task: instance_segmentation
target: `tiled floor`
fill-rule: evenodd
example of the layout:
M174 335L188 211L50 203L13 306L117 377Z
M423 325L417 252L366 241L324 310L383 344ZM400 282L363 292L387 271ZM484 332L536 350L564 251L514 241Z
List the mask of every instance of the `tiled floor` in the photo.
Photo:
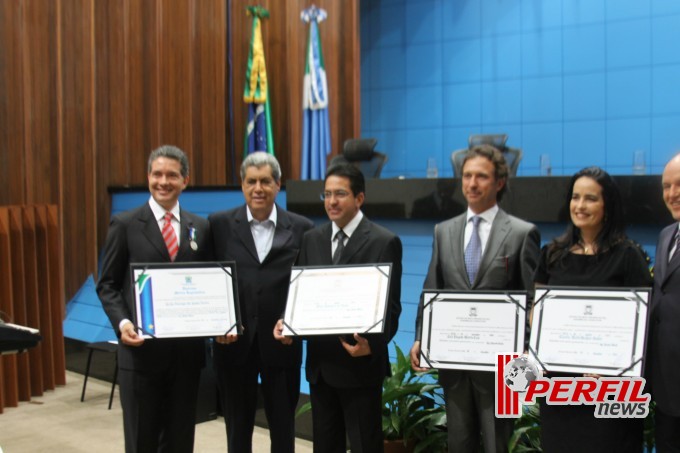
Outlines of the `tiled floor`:
M42 397L36 397L30 402L20 403L18 408L5 408L4 413L0 415L0 453L51 452L116 453L124 451L121 408L117 393L115 397L112 410L107 410L110 387L109 383L90 378L88 382L85 402L80 402L83 375L67 371L67 385L45 393ZM198 424L196 428L195 452L199 453L226 452L226 438L223 418ZM256 427L253 439L253 452L258 453L268 453L271 448L267 429ZM296 443L296 452L301 453L312 452L311 442L299 439Z

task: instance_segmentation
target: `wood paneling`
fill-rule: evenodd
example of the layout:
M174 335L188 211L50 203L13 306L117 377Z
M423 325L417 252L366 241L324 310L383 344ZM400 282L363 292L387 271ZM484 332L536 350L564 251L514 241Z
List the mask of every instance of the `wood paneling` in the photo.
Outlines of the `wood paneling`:
M57 206L38 205L0 207L0 261L3 271L0 277L0 307L4 319L14 323L40 329L42 340L39 345L25 353L14 355L0 356L0 414L5 406L16 407L19 401L28 401L33 396L42 395L44 391L65 384L64 344L62 331L63 311L63 296L61 279L59 238L56 220Z
M1 0L0 5L0 178L0 205L57 204L60 257L61 300L71 298L90 273L96 274L98 254L106 235L110 213L109 186L146 185L146 162L149 151L164 143L175 144L186 150L192 164L191 183L195 185L222 185L240 182L232 178L232 157L238 169L242 156L246 111L242 98L251 24L244 11L250 0ZM276 152L287 180L299 176L302 121L302 84L308 28L300 19L300 10L311 5L313 0L262 0L272 16L262 24L271 97ZM330 91L330 114L333 152L338 153L345 138L359 135L359 67L358 0L325 0L313 2L328 11L328 18L320 27ZM234 131L230 131L229 106L234 112ZM233 76L233 99L229 98L229 75ZM231 67L228 60L228 43L232 43ZM20 288L28 299L33 288ZM28 237L20 247L35 245Z
M24 144L23 92L22 53L22 27L18 27L14 24L22 24L22 8L19 2L0 1L0 78L0 182L0 205L11 203L15 200L23 200L25 187L24 180L25 173Z
M193 21L192 27L194 35L193 46L192 102L194 107L192 118L192 160L191 181L200 181L204 184L222 184L230 181L226 176L231 174L231 159L227 159L227 101L226 56L227 52L226 31L226 2L194 2Z
M23 247L23 268L14 270L23 276L25 290L23 304L26 309L26 322L21 324L35 328L40 328L40 317L38 297L37 257L35 213L33 209L21 209ZM30 366L30 394L39 396L43 395L43 349L40 344L28 351Z
M12 319L14 323L21 325L29 325L28 320L26 300L26 284L23 270L26 253L24 247L24 242L22 212L20 207L10 207L8 210L9 214L10 234L10 255L12 274L12 296L13 310ZM30 366L28 354L21 354L17 357L18 367L18 375L19 401L29 401L31 396L30 373Z
M17 407L19 399L17 361L16 355L0 355L0 413L2 413L4 407ZM9 211L5 208L0 208L0 268L6 270L11 269L11 245L9 219ZM12 288L12 281L10 272L5 271L0 273L0 311L3 318L9 320L13 319Z

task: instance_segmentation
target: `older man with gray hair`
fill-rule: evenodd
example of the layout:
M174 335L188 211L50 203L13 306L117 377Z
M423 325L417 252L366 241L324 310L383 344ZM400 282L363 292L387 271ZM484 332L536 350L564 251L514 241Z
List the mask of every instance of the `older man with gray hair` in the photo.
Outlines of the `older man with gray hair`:
M295 435L294 426L295 412L299 395L302 349L299 341L291 348L284 346L274 339L271 332L285 307L291 270L299 251L304 232L312 228L314 223L304 217L286 211L276 204L275 200L281 186L281 168L275 157L263 152L249 154L242 164L240 172L245 204L235 209L212 214L209 219L213 232L216 260L236 261L237 269L240 309L244 328L243 336L229 335L217 338L214 356L221 402L226 424L229 453L251 453L259 376L270 433L272 452L293 452Z

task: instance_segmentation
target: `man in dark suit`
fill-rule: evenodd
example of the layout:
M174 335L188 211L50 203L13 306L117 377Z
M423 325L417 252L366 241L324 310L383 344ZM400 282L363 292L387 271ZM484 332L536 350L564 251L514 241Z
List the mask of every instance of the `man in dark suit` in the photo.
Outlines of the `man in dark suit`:
M661 231L657 245L654 272L654 283L648 335L646 374L652 397L656 402L655 424L656 451L660 453L669 452L680 452L680 336L678 332L680 325L680 223L680 153L667 163L662 176L663 198L669 210L676 222Z
M206 261L212 258L209 226L207 220L181 209L178 202L179 196L189 182L188 158L178 147L164 145L150 153L148 164L148 181L151 198L143 206L114 216L111 221L103 253L103 263L96 291L119 339L118 354L118 377L123 415L126 452L193 452L196 404L200 372L205 360L204 339L198 338L144 340L135 321L129 267L130 263L158 263Z
M533 276L539 256L540 236L535 226L507 214L497 206L507 186L508 168L501 152L487 144L471 148L464 160L462 175L462 189L468 205L468 212L435 226L432 258L424 285L424 289L477 290L529 290L533 295ZM507 443L512 433L514 420L494 418L494 373L481 371L441 370L438 375L446 396L449 452L476 452L481 437L486 453L507 451ZM412 368L420 370L420 334L422 326L422 302L416 322L416 340L411 350Z
M384 334L363 336L356 333L350 338L320 337L307 338L306 376L310 384L310 397L312 406L314 452L321 453L346 453L345 438L349 438L352 452L383 452L383 444L381 420L383 378L390 372L387 345L397 331L401 305L402 246L400 239L390 231L368 220L360 210L365 197L365 181L360 171L348 163L330 166L326 175L323 195L326 211L331 222L316 228L305 234L298 262L302 266L322 266L350 264L391 263L392 267ZM291 342L290 338L281 336L283 326L281 319L274 332L275 337L284 342Z
M302 346L298 340L293 347L286 347L272 337L271 331L285 308L291 270L300 249L303 233L313 227L313 223L304 217L285 211L274 203L281 186L281 168L275 157L261 151L248 155L241 165L242 190L247 204L235 209L212 214L209 218L217 260L236 261L241 312L244 331L242 336L230 335L218 338L214 351L214 361L226 425L229 453L251 453L259 375L271 440L272 452L293 452L295 439L294 422L299 393Z

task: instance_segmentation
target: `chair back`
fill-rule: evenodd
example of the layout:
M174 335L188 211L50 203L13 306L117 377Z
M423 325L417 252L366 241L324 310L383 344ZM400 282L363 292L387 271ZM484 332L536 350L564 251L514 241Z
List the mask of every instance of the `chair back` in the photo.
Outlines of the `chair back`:
M330 162L329 166L335 165L341 163L349 163L355 166L361 171L365 178L379 178L383 168L389 157L385 154L374 150L377 143L376 138L365 138L363 139L349 139L344 142L342 154L334 157Z
M507 141L507 134L478 134L469 136L469 148L460 149L453 151L450 157L454 175L454 177L462 177L462 173L463 163L469 149L476 145L487 144L494 146L502 152L506 160L508 166L509 176L516 176L519 165L523 155L522 150L518 148L512 148L505 145Z

